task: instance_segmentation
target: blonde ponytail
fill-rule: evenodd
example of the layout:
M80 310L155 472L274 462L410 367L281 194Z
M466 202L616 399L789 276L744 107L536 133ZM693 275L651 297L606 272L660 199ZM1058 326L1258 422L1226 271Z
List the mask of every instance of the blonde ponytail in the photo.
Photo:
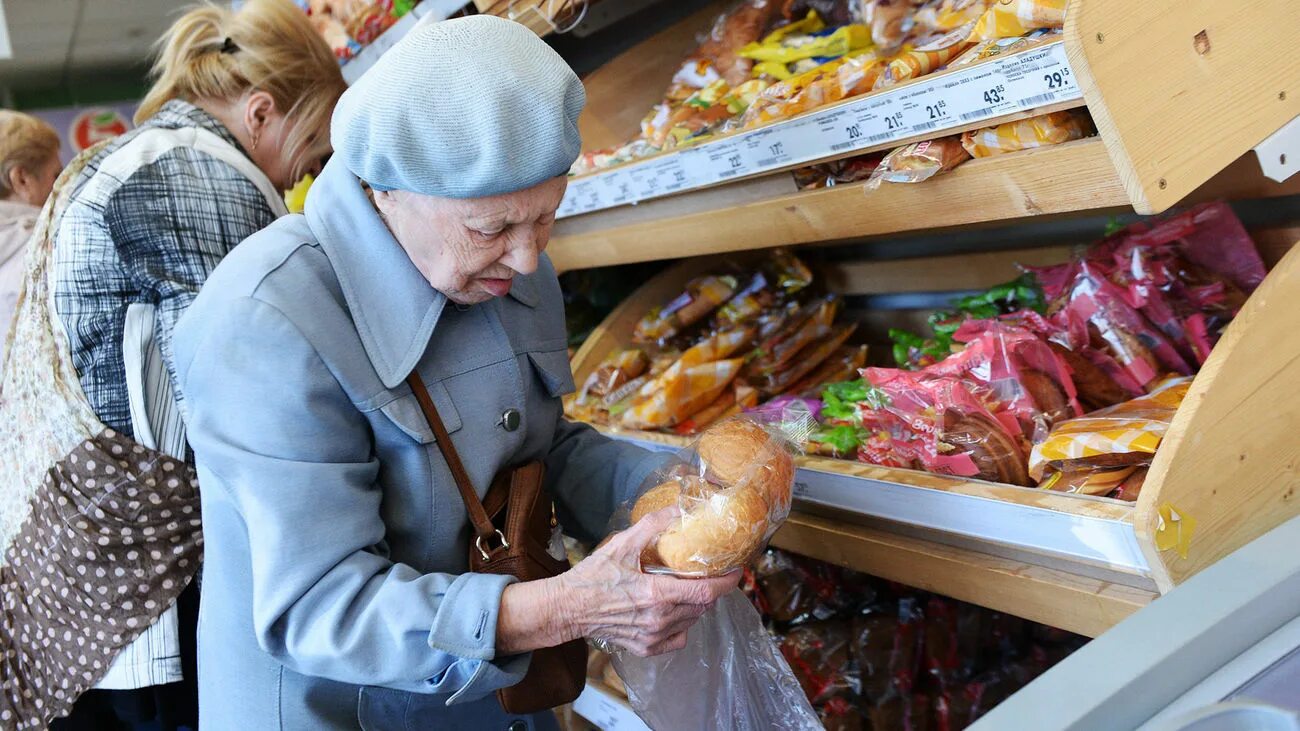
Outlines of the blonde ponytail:
M286 143L288 159L296 159L314 143L313 135L328 130L328 121L334 105L346 86L333 53L302 11L290 0L247 0L237 12L214 4L195 6L176 21L159 42L157 58L151 71L155 81L134 115L137 125L158 112L169 100L178 99L192 102L203 99L235 100L252 89L268 92L281 112L295 124Z

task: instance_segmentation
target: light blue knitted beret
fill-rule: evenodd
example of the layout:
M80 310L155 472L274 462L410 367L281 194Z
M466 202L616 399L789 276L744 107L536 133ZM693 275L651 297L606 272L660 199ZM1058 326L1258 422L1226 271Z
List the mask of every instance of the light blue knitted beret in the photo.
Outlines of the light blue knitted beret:
M577 121L586 99L581 81L557 53L525 26L496 16L481 15L417 25L343 94L332 116L332 146L351 172L378 190L404 190L441 197L476 198L522 190L566 173L581 150Z

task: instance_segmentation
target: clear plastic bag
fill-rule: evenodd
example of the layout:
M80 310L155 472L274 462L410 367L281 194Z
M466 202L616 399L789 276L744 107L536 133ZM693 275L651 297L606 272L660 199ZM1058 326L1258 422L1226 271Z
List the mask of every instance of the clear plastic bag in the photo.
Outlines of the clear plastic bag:
M732 731L797 731L823 728L803 691L749 600L738 589L723 597L689 631L685 649L644 659L623 651L613 654L613 664L626 688L631 705L642 719L655 731L676 731L686 729L728 729Z
M815 423L805 408L799 413L782 414L783 426L764 424L752 416L738 416L723 420L706 429L692 445L678 454L679 460L648 477L628 515L630 524L659 509L676 506L682 514L641 557L643 571L693 577L721 575L746 565L763 547L790 512L795 469L792 455ZM785 429L801 433L786 435Z

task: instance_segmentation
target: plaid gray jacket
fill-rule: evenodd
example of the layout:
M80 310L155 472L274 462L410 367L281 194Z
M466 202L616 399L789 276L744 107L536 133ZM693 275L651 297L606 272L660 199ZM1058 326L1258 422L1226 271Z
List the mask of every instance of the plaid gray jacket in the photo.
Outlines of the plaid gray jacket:
M171 331L213 269L236 244L275 221L275 215L257 186L232 166L199 150L182 146L159 152L146 149L123 167L119 158L112 171L100 171L103 161L149 126L167 129L199 128L208 130L242 151L234 136L210 114L184 101L171 101L138 129L115 139L88 164L75 183L72 200L58 225L53 285L56 311L69 339L74 363L87 399L105 425L133 437L123 359L123 328L128 306L137 302L156 306L156 339L178 400L171 346Z

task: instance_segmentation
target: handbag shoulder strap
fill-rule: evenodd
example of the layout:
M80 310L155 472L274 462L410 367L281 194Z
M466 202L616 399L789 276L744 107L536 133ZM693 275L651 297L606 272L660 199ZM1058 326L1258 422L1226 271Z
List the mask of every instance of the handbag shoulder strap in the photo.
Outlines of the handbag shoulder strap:
M473 487L472 483L446 428L422 380L417 371L412 371L406 380L415 395L421 409L434 434L437 443L463 499L470 520L478 536L485 539L491 537L496 531L481 501Z

